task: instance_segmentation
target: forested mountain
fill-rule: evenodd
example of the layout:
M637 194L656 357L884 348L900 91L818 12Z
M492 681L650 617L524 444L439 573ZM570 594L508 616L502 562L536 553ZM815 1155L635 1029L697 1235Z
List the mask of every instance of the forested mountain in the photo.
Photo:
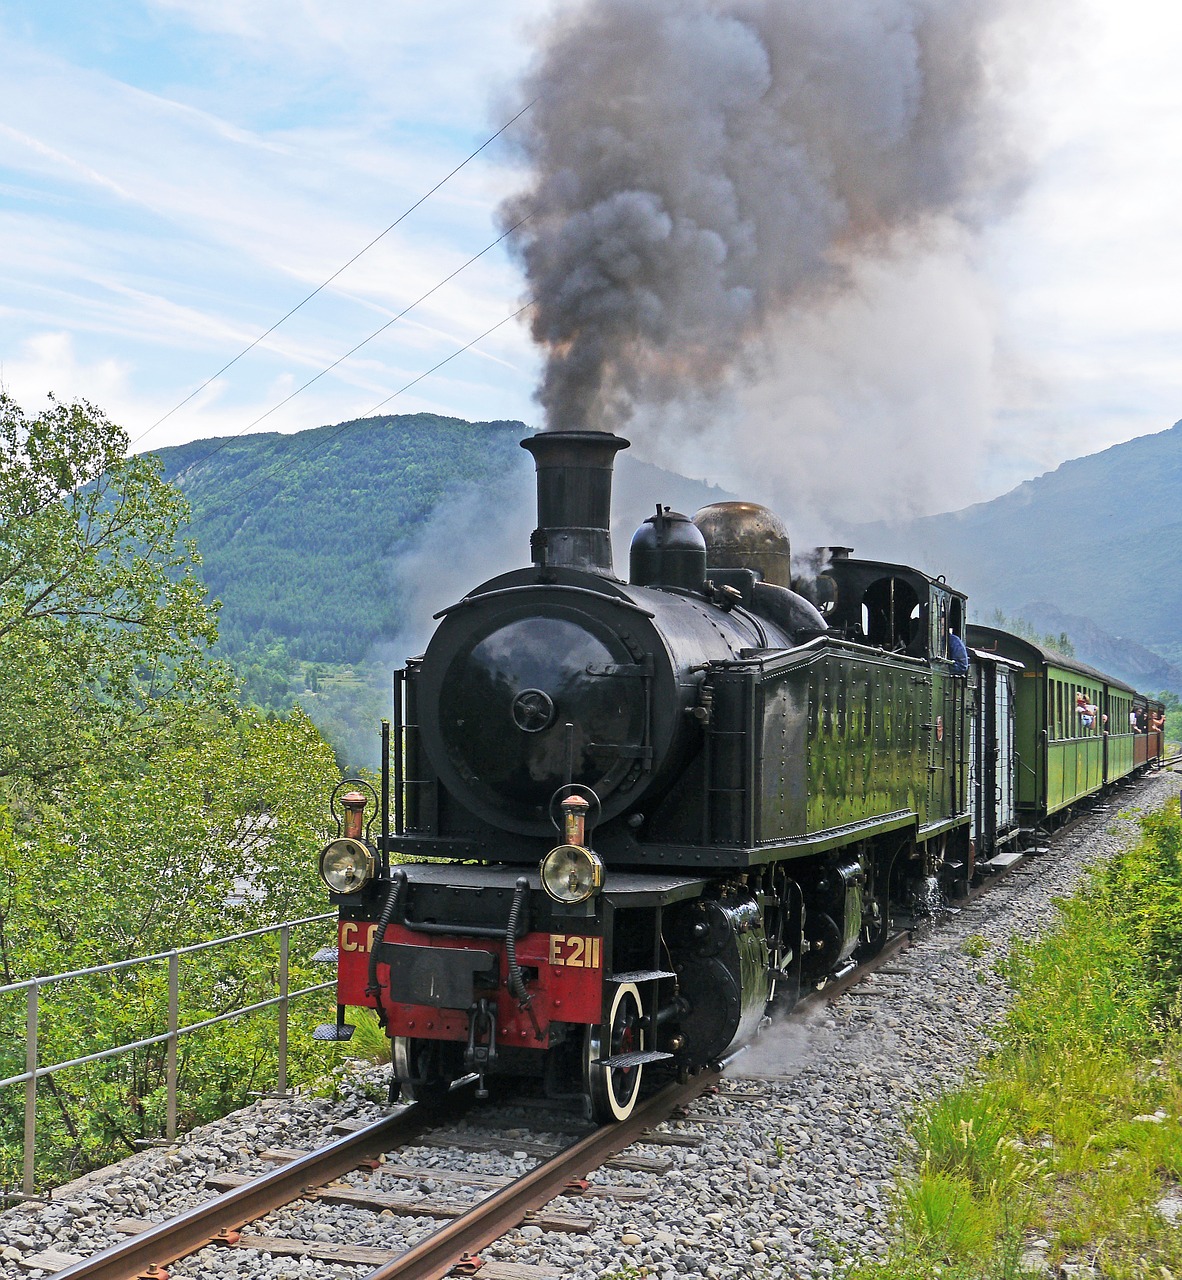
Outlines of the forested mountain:
M516 444L525 431L520 423L470 423L424 414L350 422L289 435L275 433L199 441L159 451L165 478L181 487L192 507L191 531L204 557L203 576L213 595L222 601L220 628L223 648L231 654L250 644L282 639L293 657L332 662L360 660L375 641L399 629L399 602L383 586L383 561L415 536L447 492L469 485L497 489L522 455Z
M181 487L192 507L191 532L204 558L203 576L213 596L221 600L221 646L230 655L280 641L293 659L334 663L362 661L378 643L405 643L408 651L425 638L431 614L485 576L528 561L528 538L536 516L533 461L517 444L530 431L522 422L470 422L427 414L367 418L287 435L273 433L199 441L159 451L165 478ZM625 572L628 538L658 501L690 510L730 495L639 461L625 453L618 458L614 508Z
M528 430L521 422L470 422L427 414L367 418L290 435L270 434L196 442L159 452L166 477L181 486L193 507L191 532L204 556L203 577L222 604L222 651L258 671L270 664L275 706L317 682L307 663L354 664L380 656L382 669L418 650L430 632L432 615L487 575L524 562L535 517L533 462L517 445ZM1176 499L1182 491L1182 429L1178 426L1065 464L989 503L900 525L877 524L849 530L856 554L917 564L969 591L974 617L987 621L995 609L1072 636L1080 656L1145 688L1182 687L1182 525ZM629 536L658 500L686 511L731 495L641 462L628 451L618 456L613 510L617 569L625 574Z
M970 595L974 617L986 621L994 608L1021 617L1025 608L1042 613L1051 629L1060 629L1053 616L1066 617L1079 655L1144 687L1154 685L1143 658L1118 670L1126 640L1150 648L1173 662L1173 678L1179 682L1182 652L1182 424L1064 464L994 500L958 512L923 518L900 525L875 524L849 530L849 536L858 553L913 563L933 573L942 573ZM1096 631L1080 645L1082 626L1069 620L1090 620Z

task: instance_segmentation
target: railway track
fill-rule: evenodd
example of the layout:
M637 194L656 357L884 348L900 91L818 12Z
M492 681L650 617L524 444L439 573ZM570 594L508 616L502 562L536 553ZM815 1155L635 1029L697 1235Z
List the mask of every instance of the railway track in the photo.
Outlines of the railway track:
M708 1070L666 1087L639 1104L627 1121L590 1130L542 1159L528 1172L514 1179L436 1168L416 1170L393 1159L398 1153L419 1146L447 1147L453 1144L445 1132L472 1104L465 1090L456 1091L445 1116L421 1103L367 1125L313 1152L264 1152L282 1163L271 1172L244 1181L231 1175L212 1181L227 1188L215 1198L163 1223L125 1222L126 1239L57 1273L57 1280L165 1280L168 1266L213 1243L234 1250L258 1250L373 1267L365 1280L431 1280L459 1268L457 1275L476 1272L475 1253L520 1224L534 1221L549 1230L580 1230L581 1221L572 1213L557 1211L538 1219L533 1215L559 1196L613 1194L613 1189L590 1187L585 1177L639 1140L682 1146L677 1133L656 1135L649 1132L717 1083L722 1072ZM323 1200L405 1217L437 1219L443 1223L403 1252L392 1253L370 1246L319 1242L302 1238L280 1238L243 1228L283 1207L305 1200ZM473 1204L403 1195L340 1180L358 1170L400 1178L424 1174L487 1192ZM494 1131L474 1148L541 1153L541 1148L516 1136L502 1138ZM635 1157L624 1166L658 1173L660 1162ZM495 1280L505 1269L491 1266L480 1271L487 1280ZM515 1272L523 1280L539 1271L525 1266ZM473 1149L471 1139L454 1143L459 1150Z
M477 1274L485 1280L544 1280L537 1267L481 1264L476 1253L523 1223L551 1230L581 1230L583 1222L576 1214L579 1196L643 1199L643 1189L591 1184L588 1175L614 1161L622 1167L659 1175L663 1162L641 1156L619 1161L619 1155L634 1144L693 1145L700 1139L683 1132L655 1133L656 1127L680 1118L725 1124L726 1117L686 1113L691 1102L716 1087L724 1072L722 1065L666 1086L639 1104L627 1121L584 1131L557 1151L492 1129L486 1137L454 1141L456 1149L525 1152L541 1157L534 1167L517 1178L404 1164L398 1154L424 1145L436 1149L454 1145L446 1131L472 1108L472 1092L460 1088L451 1095L446 1115L421 1103L362 1126L316 1151L280 1150L262 1153L278 1166L261 1176L223 1175L209 1181L222 1194L160 1224L131 1219L118 1224L126 1238L55 1273L56 1280L168 1280L168 1267L208 1246L308 1257L354 1265L372 1265L364 1280L430 1280L450 1274ZM441 1224L401 1253L352 1243L319 1242L301 1237L278 1237L248 1226L297 1201L326 1201L398 1216L436 1219ZM875 959L803 996L797 1007L801 1013L818 1002L835 999L908 946L909 934L894 935ZM473 1203L373 1189L374 1175L384 1180L424 1176L486 1192ZM342 1180L368 1171L370 1185ZM585 1129L569 1113L557 1123ZM562 1197L565 1207L555 1211L551 1203Z
M463 1088L452 1093L446 1115L419 1103L361 1127L314 1151L280 1149L261 1153L277 1167L261 1176L223 1175L209 1181L221 1194L168 1221L157 1223L128 1219L118 1225L125 1239L56 1273L56 1280L166 1280L170 1266L211 1245L245 1254L241 1271L248 1275L250 1250L370 1267L363 1280L429 1280L451 1274L476 1274L486 1280L548 1280L546 1271L536 1266L481 1263L477 1252L521 1225L574 1233L588 1228L578 1214L578 1197L644 1199L644 1189L588 1183L588 1176L614 1161L632 1144L692 1145L696 1139L682 1131L655 1133L656 1127L686 1115L686 1107L721 1081L721 1066L667 1086L641 1103L626 1122L590 1130L569 1113L548 1122L539 1111L536 1129L564 1129L574 1139L558 1148L490 1128L483 1138L454 1139L447 1131L469 1113L474 1098ZM407 1249L270 1234L259 1221L287 1206L327 1201L391 1217L435 1221ZM458 1151L498 1151L539 1157L536 1165L517 1177L460 1168L425 1167L404 1163L401 1154L423 1146L436 1151L450 1147ZM911 944L909 931L895 934L873 960L801 997L798 1012L837 998L892 961ZM409 1183L423 1176L479 1195L469 1201L388 1190L389 1181ZM660 1161L635 1155L624 1166L660 1175ZM982 889L995 885L1029 859L1025 857L994 873ZM692 1116L697 1122L727 1124L726 1117ZM1055 833L1052 841L1077 825L1074 820ZM359 1228L357 1234L371 1242L376 1236ZM204 1274L181 1265L183 1275Z

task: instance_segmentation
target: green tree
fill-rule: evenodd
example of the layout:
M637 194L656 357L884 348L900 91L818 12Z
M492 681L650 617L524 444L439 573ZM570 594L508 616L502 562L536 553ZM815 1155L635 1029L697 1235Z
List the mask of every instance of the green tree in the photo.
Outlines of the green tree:
M179 491L164 483L154 459L126 457L127 435L86 402L65 405L51 398L45 411L31 418L7 395L0 394L0 776L42 785L58 780L81 760L99 755L115 744L145 749L163 724L162 708L224 703L233 690L229 672L211 661L207 650L216 638L216 613L196 572L201 560L193 544L179 541L188 506Z
M1041 633L1036 627L1019 617L1009 617L999 608L995 608L990 619L990 625L1002 630L1006 630L1037 645L1053 650L1066 657L1075 657L1074 644L1066 630L1057 634Z
M124 458L127 436L90 405L53 402L34 418L0 395L0 973L6 983L166 951L325 909L314 856L326 833L325 798L339 776L331 750L309 719L296 709L281 716L239 708L232 673L208 654L217 636L216 611L197 575L201 557L181 536L188 510L183 495L163 482L153 460ZM162 1130L165 1047L152 1045L123 1058L46 1077L39 1092L38 1168L49 1183L108 1160ZM166 969L159 966L46 987L40 1024L40 1062L64 1061L165 1031ZM182 1041L183 1122L223 1114L274 1081L275 1014L262 1013ZM199 951L184 960L181 978L182 1026L275 996L279 953L274 938L243 941L232 951ZM324 1019L332 993L297 1013L289 1058L293 1079L321 1071L327 1059L300 1024ZM24 1069L24 998L0 1000L0 1076ZM20 1089L0 1094L0 1155L11 1169L21 1145ZM326 978L305 959L332 931L292 954L292 988Z
M1165 734L1167 742L1173 745L1182 743L1182 701L1176 693L1167 690L1159 693L1158 698L1164 704L1166 717Z
M0 808L0 952L6 982L161 952L327 909L315 865L316 849L325 836L324 799L338 776L331 750L301 712L282 719L239 712L205 721L202 734L172 738L153 758L152 771L120 778L84 766L72 777L70 801L38 808L37 820L15 828L10 813ZM161 1044L106 1063L73 1069L45 1080L39 1113L38 1164L47 1180L56 1181L135 1148L136 1141L162 1132L165 1102L165 1049ZM158 965L52 985L42 994L40 1061L61 1061L165 1032L167 967ZM274 1012L254 1015L182 1041L179 1088L184 1124L225 1114L275 1082L276 1024ZM181 961L181 1024L192 1024L277 995L278 945L272 936L188 955ZM312 1025L329 1017L332 993L295 1007L289 1063L294 1081L322 1074L329 1058L309 1040ZM292 940L292 990L332 976L308 958L332 937L331 925L305 929ZM23 1000L10 998L0 1011L0 1073L17 1075L23 1064ZM9 1090L0 1103L6 1145L15 1151L21 1134L20 1090Z

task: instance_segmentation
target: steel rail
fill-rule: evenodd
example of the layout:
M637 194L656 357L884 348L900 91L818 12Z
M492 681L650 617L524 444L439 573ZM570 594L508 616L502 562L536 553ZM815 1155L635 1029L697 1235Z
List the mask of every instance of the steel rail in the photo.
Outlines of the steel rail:
M224 1231L231 1231L301 1197L308 1189L326 1184L357 1167L364 1160L411 1141L440 1123L441 1111L418 1104L377 1121L360 1130L312 1152L160 1224L117 1243L55 1274L56 1280L135 1280L153 1266L160 1268L203 1247ZM471 1100L460 1094L453 1099L465 1111ZM448 1111L448 1121L458 1113L454 1109Z
M475 1205L472 1209L366 1276L364 1280L440 1280L465 1256L487 1246L524 1220L528 1213L538 1209L560 1194L569 1181L597 1167L624 1148L637 1141L652 1126L668 1118L676 1108L691 1101L721 1078L722 1071L711 1068L690 1077L686 1082L671 1084L638 1105L627 1120L602 1126Z
M794 1009L806 1007L814 1000L828 1002L834 1001L872 974L909 949L912 943L912 930L906 929L893 934L885 941L879 951L858 965L856 969L839 979L831 980L813 993L803 994Z

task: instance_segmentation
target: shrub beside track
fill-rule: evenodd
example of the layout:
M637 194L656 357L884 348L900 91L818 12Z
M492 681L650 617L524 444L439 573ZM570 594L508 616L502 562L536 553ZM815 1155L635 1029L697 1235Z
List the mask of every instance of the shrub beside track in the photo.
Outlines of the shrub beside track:
M894 1206L896 1239L886 1260L852 1266L850 1280L882 1280L899 1276L973 1280L1043 1274L1056 1263L1081 1264L1113 1277L1182 1275L1182 1231L1173 1225L1182 1201L1182 1000L1182 819L1176 797L1161 811L1143 816L1141 841L1091 870L1078 892L1059 904L1059 924L1036 942L1016 942L1001 970L1016 991L1012 1009L997 1033L997 1047L982 1063L981 1078L923 1108L912 1125L916 1156L897 1187Z

